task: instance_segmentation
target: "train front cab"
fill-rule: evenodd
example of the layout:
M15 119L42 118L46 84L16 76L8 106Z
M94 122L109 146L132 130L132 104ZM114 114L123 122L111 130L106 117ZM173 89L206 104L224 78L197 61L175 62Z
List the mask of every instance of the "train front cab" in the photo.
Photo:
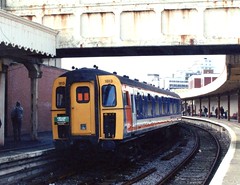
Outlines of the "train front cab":
M61 77L55 80L53 87L52 108L52 118L53 138L57 148L69 146L70 142L72 144L76 142L80 143L86 141L97 144L101 141L102 147L115 147L115 142L112 140L119 140L123 138L124 119L122 95L121 88L121 84L118 78L113 75L105 75L101 76L97 76L97 90L93 81L73 82L70 87L69 104L70 106L66 112L66 105L65 101L68 101L65 94L66 90L66 77ZM69 116L65 113L69 111Z
M95 114L94 81L80 82L74 82L70 87L69 92L69 96L66 95L66 77L61 77L56 79L53 86L52 105L52 117L53 139L54 139L56 148L67 147L72 144L76 141L80 140L84 140L84 138L89 136L95 140L96 140ZM65 101L70 101L66 104Z
M124 111L123 104L122 89L122 85L117 77L113 75L101 75L103 76L98 76L100 97L99 95L100 101L99 105L100 125L99 137L102 147L105 149L114 149L115 147L115 141L118 140L122 140L123 138L124 126Z

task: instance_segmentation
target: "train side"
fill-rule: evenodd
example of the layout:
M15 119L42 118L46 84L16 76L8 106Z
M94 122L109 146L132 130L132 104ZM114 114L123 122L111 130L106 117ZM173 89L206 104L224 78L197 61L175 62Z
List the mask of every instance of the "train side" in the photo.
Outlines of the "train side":
M179 96L169 91L162 90L146 84L103 71L96 69L90 69L84 68L65 73L54 81L52 92L52 126L54 143L57 148L78 144L91 144L100 146L105 149L114 149L117 144L131 140L136 137L154 130L174 124L181 118L181 101Z

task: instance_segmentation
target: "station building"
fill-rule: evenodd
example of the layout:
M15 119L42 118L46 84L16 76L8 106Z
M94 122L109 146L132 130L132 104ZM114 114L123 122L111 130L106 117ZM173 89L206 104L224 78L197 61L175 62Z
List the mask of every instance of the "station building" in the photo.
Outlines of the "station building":
M0 131L0 146L4 144L5 135L10 134L9 111L17 100L21 101L25 109L25 118L24 123L27 128L23 128L23 132L28 132L29 130L33 140L37 139L38 128L41 128L38 118L40 118L38 109L43 105L38 104L39 98L38 96L40 79L43 77L43 74L47 69L42 70L42 66L44 59L56 56L57 39L58 31L49 28L42 25L11 14L1 9L0 10L0 25L1 29L0 40L0 118L1 122ZM27 99L21 99L20 94ZM14 66L17 64L22 64L18 66ZM44 82L47 82L46 78Z
M204 70L202 74L198 75L193 75L189 77L188 82L188 88L191 89L196 88L200 88L207 85L211 83L215 80L216 80L219 75L218 73L214 73L214 71L212 70Z
M231 119L235 120L240 123L240 93L239 89L240 85L240 57L237 55L226 55L226 61L225 66L223 71L218 78L217 78L211 83L207 85L200 88L194 88L184 92L180 92L179 94L182 99L184 104L184 108L183 113L187 115L198 116L203 116L203 107L207 107L208 111L207 116L209 117L214 116L221 119L221 115L215 112L216 108L219 111L222 106L224 109L224 119L230 120Z

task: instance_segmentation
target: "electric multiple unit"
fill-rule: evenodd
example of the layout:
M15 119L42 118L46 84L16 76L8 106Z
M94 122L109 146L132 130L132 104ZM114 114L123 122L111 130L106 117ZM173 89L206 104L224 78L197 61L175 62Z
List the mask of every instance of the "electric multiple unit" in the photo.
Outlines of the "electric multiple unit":
M176 124L181 118L181 101L178 95L167 90L160 89L150 85L138 81L123 77L97 69L83 68L67 72L56 79L53 85L52 96L52 123L53 137L56 147L60 147L83 143L87 144L96 145L106 148L114 149L117 144L129 141L141 135L169 125Z

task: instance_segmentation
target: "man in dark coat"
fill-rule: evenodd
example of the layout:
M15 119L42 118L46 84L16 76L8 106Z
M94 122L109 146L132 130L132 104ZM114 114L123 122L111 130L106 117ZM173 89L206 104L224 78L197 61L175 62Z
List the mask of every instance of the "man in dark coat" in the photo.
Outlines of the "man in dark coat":
M19 103L17 100L16 105L13 109L11 113L11 118L13 127L14 141L21 141L21 129L23 117L23 109L20 103L20 101Z
M224 113L224 109L222 105L220 108L221 118L224 118L224 115L223 117Z

